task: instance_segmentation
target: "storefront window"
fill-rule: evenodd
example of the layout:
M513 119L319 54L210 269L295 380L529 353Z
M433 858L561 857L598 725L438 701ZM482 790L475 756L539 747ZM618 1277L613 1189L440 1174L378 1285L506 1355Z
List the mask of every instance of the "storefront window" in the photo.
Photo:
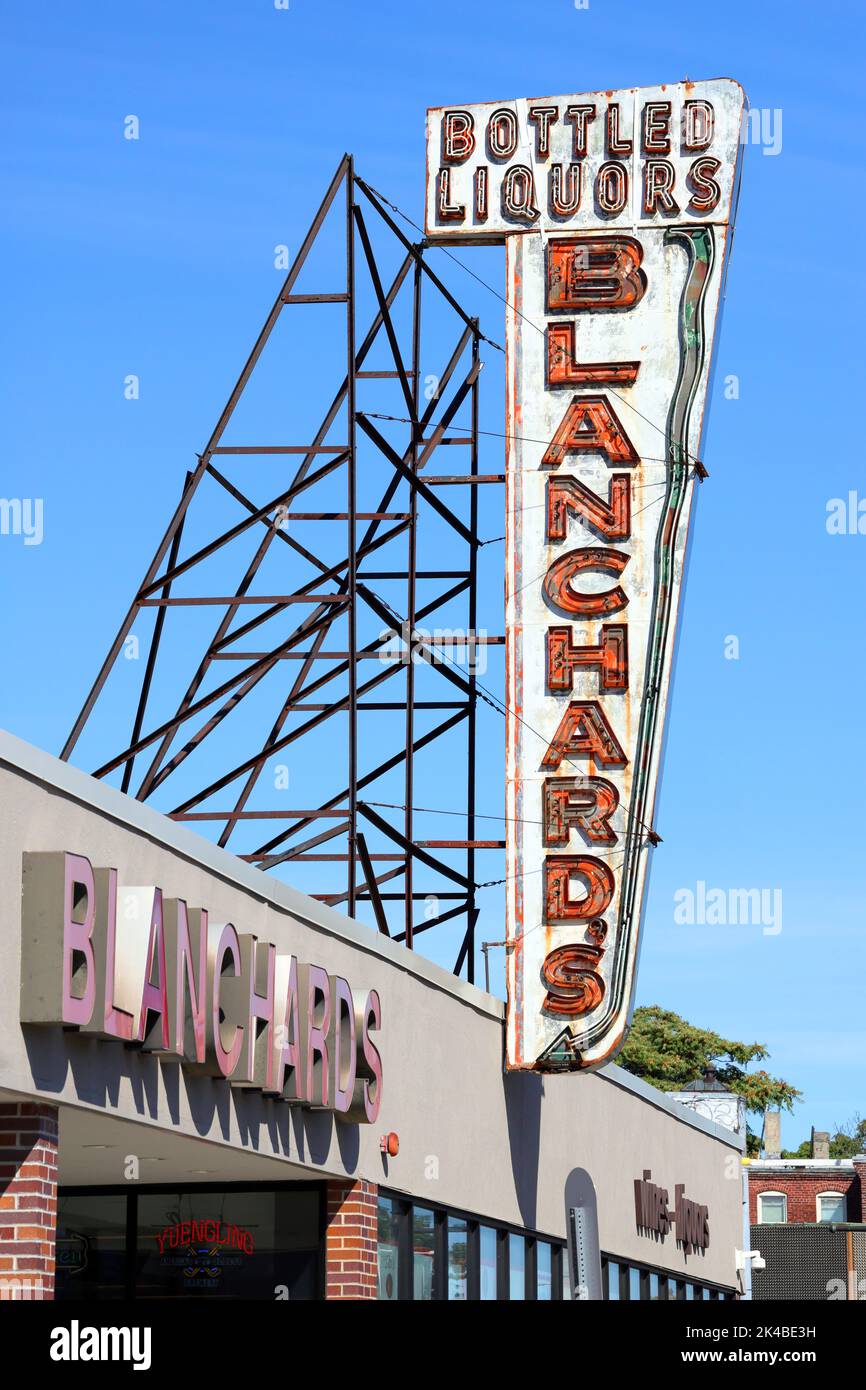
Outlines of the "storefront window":
M480 1299L493 1302L500 1298L549 1301L569 1296L566 1247L556 1242L481 1223L458 1212L415 1205L405 1198L380 1193L378 1207L379 1298L395 1301L403 1298L415 1301ZM403 1268L403 1260L410 1260L410 1273ZM507 1275L504 1269L506 1255L508 1262ZM560 1277L567 1288L563 1294Z
M495 1301L497 1297L497 1231L491 1227L479 1226L480 1292L480 1300Z
M550 1301L552 1297L552 1250L550 1244L538 1241L536 1247L536 1263L537 1297L538 1301Z
M58 1299L186 1298L249 1299L317 1299L323 1292L323 1250L320 1185L289 1185L215 1190L214 1185L168 1190L149 1189L108 1193L61 1191L59 1196L56 1295ZM470 1296L493 1302L503 1293L512 1300L572 1300L572 1279L567 1245L479 1223L458 1213L415 1205L402 1198L380 1195L378 1202L378 1297L385 1300L467 1300ZM655 1271L638 1269L603 1257L602 1273L607 1300L711 1300L733 1296L697 1282L675 1280ZM499 1289L499 1256L509 1256L506 1286Z
M509 1238L509 1296L511 1300L525 1300L526 1295L525 1272L525 1241L522 1236L511 1234Z
M59 1197L57 1259L57 1299L166 1298L267 1299L318 1299L322 1291L322 1264L319 1186L311 1185L295 1188L215 1189L205 1185L183 1189L96 1193L61 1190Z
M396 1204L392 1199L380 1196L378 1200L378 1296L379 1300L397 1301L399 1297L399 1266L398 1213Z
M466 1219L448 1216L448 1298L455 1300L466 1300L468 1296L467 1281L468 1257L468 1231Z
M413 1299L420 1301L431 1301L434 1295L435 1217L432 1210L413 1206L412 1215L413 1249Z
M181 1298L312 1299L318 1297L319 1231L319 1198L317 1190L280 1191L261 1189L250 1191L215 1191L190 1189L180 1192L138 1194L137 1251L134 1294L138 1299Z
M59 1202L56 1255L56 1299L122 1299L126 1297L127 1271L126 1255L127 1239L127 1201L126 1196L61 1194Z

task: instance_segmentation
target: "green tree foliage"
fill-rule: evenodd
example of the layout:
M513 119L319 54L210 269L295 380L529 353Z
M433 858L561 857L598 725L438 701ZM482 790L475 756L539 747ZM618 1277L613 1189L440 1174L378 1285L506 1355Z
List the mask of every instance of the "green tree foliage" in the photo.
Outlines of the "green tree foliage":
M765 1069L747 1070L751 1063L765 1059L769 1050L760 1043L747 1043L726 1039L714 1032L698 1028L674 1012L654 1006L636 1008L626 1043L616 1059L620 1066L664 1091L685 1090L712 1065L721 1085L743 1097L747 1111L757 1114L776 1107L790 1111L803 1094L785 1080L771 1076Z

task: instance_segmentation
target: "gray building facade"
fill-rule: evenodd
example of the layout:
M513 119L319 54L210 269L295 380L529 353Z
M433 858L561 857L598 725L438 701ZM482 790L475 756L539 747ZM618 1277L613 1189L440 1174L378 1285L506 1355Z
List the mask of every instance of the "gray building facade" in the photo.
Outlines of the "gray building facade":
M739 1294L736 1253L742 1245L741 1137L611 1065L589 1075L504 1074L502 1001L223 851L152 809L4 733L0 738L0 879L5 967L0 978L0 1216L0 1278L16 1297L568 1298L577 1290L568 1254L567 1182L578 1172L594 1211L603 1278L594 1295L615 1298L719 1298ZM207 1058L183 1034L196 982L208 997L203 1009ZM208 913L208 979L196 978L193 939L200 909ZM162 906L159 930L135 917L157 888ZM282 1010L292 960L297 963L296 1012ZM179 902L186 906L187 956L178 955ZM322 1017L315 983L329 980L330 1019Z

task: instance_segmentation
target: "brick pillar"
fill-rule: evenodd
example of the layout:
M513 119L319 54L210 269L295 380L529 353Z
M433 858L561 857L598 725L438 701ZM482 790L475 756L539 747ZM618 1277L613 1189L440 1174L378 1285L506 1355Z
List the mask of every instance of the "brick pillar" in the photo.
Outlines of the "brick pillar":
M853 1206L853 1214L849 1215L849 1220L862 1222L866 1223L866 1158L858 1155L854 1160L855 1178L849 1199L849 1214Z
M364 1180L337 1179L327 1182L326 1271L326 1299L331 1300L364 1300L377 1298L377 1184Z
M17 1299L53 1300L54 1296L57 1184L58 1120L56 1106L40 1103L0 1103L0 1300Z

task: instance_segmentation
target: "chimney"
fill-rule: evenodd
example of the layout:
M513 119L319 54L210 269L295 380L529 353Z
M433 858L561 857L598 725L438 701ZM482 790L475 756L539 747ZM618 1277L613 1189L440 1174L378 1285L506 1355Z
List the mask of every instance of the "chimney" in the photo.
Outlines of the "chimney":
M813 1127L811 1131L811 1156L815 1159L830 1160L830 1139L829 1132L822 1132L816 1131Z
M772 1111L768 1110L764 1112L762 1140L762 1150L766 1158L778 1158L781 1154L781 1115L779 1110Z
M860 1154L853 1159L857 1183L854 1190L854 1202L859 1204L859 1218L860 1222L866 1222L866 1155Z

